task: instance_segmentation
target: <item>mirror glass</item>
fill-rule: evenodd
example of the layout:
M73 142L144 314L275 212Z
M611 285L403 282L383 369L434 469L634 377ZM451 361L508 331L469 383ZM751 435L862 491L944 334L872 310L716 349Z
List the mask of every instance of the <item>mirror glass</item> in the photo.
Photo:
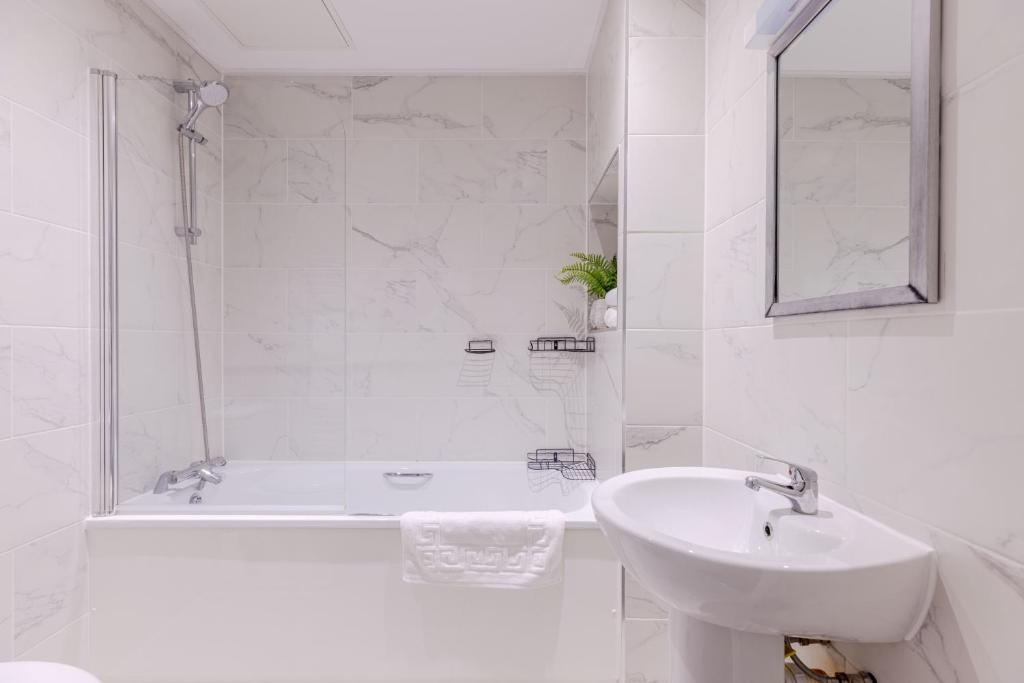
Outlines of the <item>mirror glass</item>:
M902 286L910 282L911 72L911 24L913 0L831 0L779 55L777 65L776 162L776 301L789 302Z

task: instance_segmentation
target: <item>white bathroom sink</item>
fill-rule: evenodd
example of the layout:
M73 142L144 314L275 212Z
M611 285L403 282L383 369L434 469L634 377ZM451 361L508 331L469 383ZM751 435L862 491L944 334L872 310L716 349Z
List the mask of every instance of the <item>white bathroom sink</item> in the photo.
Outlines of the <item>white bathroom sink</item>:
M596 518L624 564L640 583L672 609L699 621L747 633L802 636L865 642L893 642L913 637L922 622L932 598L936 574L933 549L831 500L821 496L817 516L793 513L786 498L766 490L752 491L743 484L748 472L705 468L666 468L638 471L615 477L600 485L591 498Z

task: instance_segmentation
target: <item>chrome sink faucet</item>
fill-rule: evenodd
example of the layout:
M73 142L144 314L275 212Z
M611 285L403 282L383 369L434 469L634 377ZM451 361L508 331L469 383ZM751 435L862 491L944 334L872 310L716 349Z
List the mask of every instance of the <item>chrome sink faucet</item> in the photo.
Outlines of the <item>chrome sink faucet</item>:
M172 470L162 473L159 477L153 489L153 494L159 494L167 492L170 486L193 479L197 479L203 483L220 484L223 478L213 471L213 467L224 467L227 463L225 458L213 458L208 461L199 461L193 463L183 470Z
M790 482L783 484L758 476L746 476L745 486L755 491L763 488L783 496L789 499L792 510L801 514L813 515L818 513L818 475L813 469L783 461L778 461L788 466L788 474L790 478Z

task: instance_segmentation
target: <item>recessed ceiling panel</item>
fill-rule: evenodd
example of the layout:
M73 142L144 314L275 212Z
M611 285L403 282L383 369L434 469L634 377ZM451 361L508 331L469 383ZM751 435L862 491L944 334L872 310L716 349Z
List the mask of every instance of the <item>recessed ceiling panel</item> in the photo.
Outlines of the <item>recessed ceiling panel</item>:
M224 0L201 0L209 13L240 46L247 49L293 50L327 50L348 48L348 43L339 20L331 7L322 0Z
M606 0L147 0L164 14L197 50L224 72L335 71L354 73L407 72L577 72L585 70Z

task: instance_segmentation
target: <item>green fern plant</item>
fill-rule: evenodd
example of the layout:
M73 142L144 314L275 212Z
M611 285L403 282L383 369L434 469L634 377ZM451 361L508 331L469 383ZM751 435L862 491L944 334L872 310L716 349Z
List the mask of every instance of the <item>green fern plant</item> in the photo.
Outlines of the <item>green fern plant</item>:
M593 298L603 298L610 290L615 288L617 283L617 260L615 256L609 259L599 254L591 254L579 252L575 252L570 255L578 261L563 267L557 277L560 282L565 285L577 284L583 286Z

